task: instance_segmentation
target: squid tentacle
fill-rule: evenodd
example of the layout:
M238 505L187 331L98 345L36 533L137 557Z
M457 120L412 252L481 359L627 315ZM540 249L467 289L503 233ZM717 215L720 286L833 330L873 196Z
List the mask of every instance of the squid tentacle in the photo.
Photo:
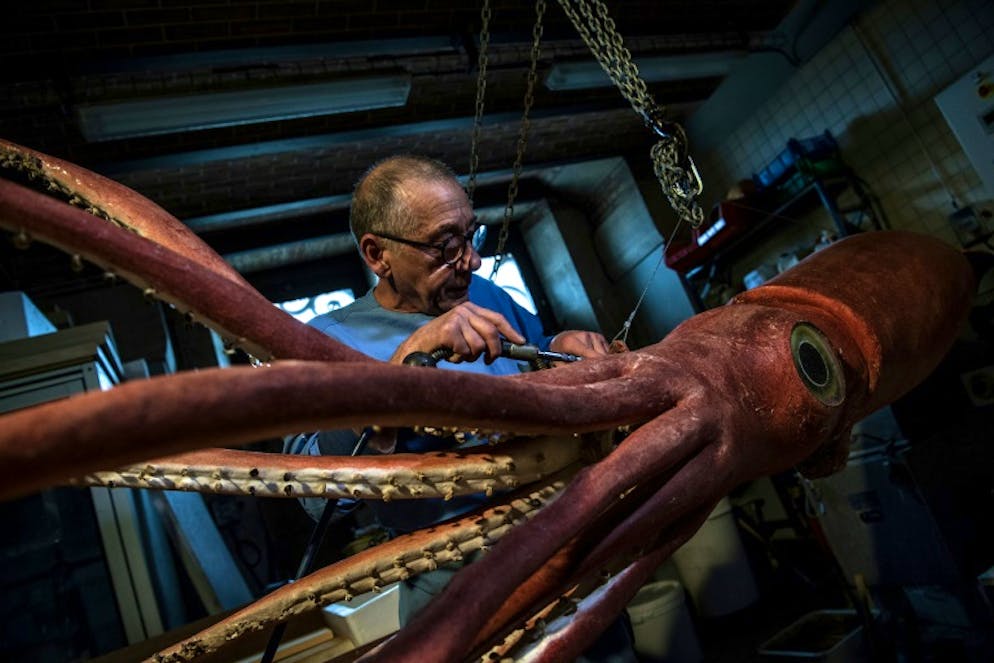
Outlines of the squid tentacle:
M621 445L597 465L581 470L566 489L561 499L557 500L536 516L534 528L542 532L541 539L525 529L511 531L494 552L475 564L486 572L471 582L467 574L458 574L439 597L417 615L411 624L375 653L368 656L371 660L459 660L466 652L466 634L479 632L510 594L508 590L522 583L559 549L560 545L581 533L591 524L591 515L604 511L631 486L641 481L648 481L669 469L678 458L677 452L696 450L717 432L684 415L684 410L679 406L643 426L623 441ZM458 622L452 628L434 629L429 646L421 645L416 654L410 649L420 640L419 631L430 628L448 603L465 606L450 621Z
M641 501L656 489L651 482L635 486L602 512L593 517L578 535L569 540L550 556L524 581L515 588L498 610L489 617L486 626L479 631L474 643L474 648L492 642L498 634L508 630L537 610L536 614L541 615L552 610L555 597L569 597L572 602L600 583L588 583L590 573L583 574L584 561L590 558L590 551L600 547L599 542L608 536L617 523L627 521L638 508ZM628 560L619 555L610 560L611 564L596 568L597 575L606 577L620 570ZM577 591L578 584L582 582L586 583L582 591ZM539 607L547 604L547 608L539 611Z
M518 524L532 517L541 507L559 493L575 468L563 470L545 481L520 491L468 516L391 540L374 549L364 551L282 587L205 630L158 653L149 660L158 663L175 663L180 661L205 660L222 649L225 643L250 631L257 631L313 609L381 588L386 585L431 570L442 564L459 561L466 555L491 545Z
M709 510L703 509L679 521L671 530L664 531L666 543L630 564L593 591L579 593L585 597L575 603L571 611L543 625L541 636L528 646L512 648L509 653L517 660L523 663L551 663L574 660L590 646L628 604L657 568L678 548L685 543L707 518ZM506 652L503 647L492 650L499 655Z
M577 597L584 597L630 563L668 541L656 542L657 537L648 533L661 530L644 515L647 510L660 521L657 511L664 511L669 518L677 517L687 509L698 508L696 502L683 506L689 496L683 494L682 499L671 499L671 494L660 497L675 472L667 472L661 488L657 488L661 479L639 483L584 526L582 531L553 554L522 583L514 591L490 618L475 640L474 648L492 641L496 634L511 628L533 612L530 622L540 616L543 620L555 611L562 612L563 608L555 605L559 601L577 602ZM619 531L637 535L630 538L629 545L621 546L611 542ZM691 462L700 466L699 458ZM687 473L686 467L676 472ZM507 640L501 647L510 646Z
M22 172L29 181L39 182L49 194L57 194L76 207L98 218L106 225L113 225L184 255L210 272L250 289L244 278L181 222L159 206L129 188L98 174L52 156L0 139L0 167L8 172ZM27 197L21 210L37 203L37 198ZM19 196L8 191L1 196L16 200Z
M582 547L572 546L572 573L567 578L545 584L545 601L571 592L587 597L580 602L587 615L586 619L600 619L603 628L618 613L610 606L626 605L642 582L624 590L615 585L609 592L631 592L607 602L598 586L619 573L625 573L630 565L642 564L645 557L656 559L649 567L650 572L677 548L689 539L705 520L723 491L710 475L714 459L703 453L670 475L658 490L652 492L628 515L620 519L607 536L602 539L598 538L583 556ZM557 650L568 642L572 652L569 656L563 655L560 660L570 660L591 644L599 630L588 633L588 629L568 625L556 630ZM702 509L700 499L709 493L716 495ZM684 489L688 484L698 489L691 495ZM638 486L645 493L645 486Z
M200 447L236 444L308 430L348 428L374 423L389 426L412 426L428 421L470 428L510 428L525 434L589 433L643 420L667 406L665 392L653 399L607 398L619 394L612 380L581 387L532 386L525 380L427 370L379 363L366 364L307 362L278 362L267 368L238 367L185 373L124 384L109 391L85 393L64 403L48 403L8 415L0 435L0 459L3 467L0 498L18 495L97 470ZM626 378L623 392L645 392L652 376ZM436 395L454 387L462 395L454 401L440 401ZM133 445L132 431L142 431L142 448ZM627 361L625 354L612 357L623 370ZM102 456L93 456L88 448L100 443ZM243 403L265 403L266 407L245 408Z
M284 498L316 497L384 500L422 498L441 498L480 493L490 495L536 481L586 457L592 460L596 452L581 439L542 437L514 440L496 448L487 446L454 451L355 457L281 455L228 449L211 449L157 459L111 471L99 471L69 482L76 484L163 490L179 490L221 494Z
M30 235L90 261L125 278L134 285L175 306L191 320L203 322L227 340L264 361L271 358L372 361L369 357L345 346L278 309L238 276L236 280L217 268L206 269L191 256L186 245L172 248L109 223L88 212L65 205L55 199L14 183L0 179L0 224L15 232L26 228Z

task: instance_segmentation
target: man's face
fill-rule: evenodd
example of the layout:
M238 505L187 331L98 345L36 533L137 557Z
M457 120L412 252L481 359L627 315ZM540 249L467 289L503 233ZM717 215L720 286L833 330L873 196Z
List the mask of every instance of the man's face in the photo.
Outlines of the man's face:
M417 311L432 315L439 315L468 300L468 289L472 272L480 267L481 259L471 245L467 245L463 256L452 265L446 265L436 250L390 242L392 282L400 299L400 310ZM429 182L413 181L405 185L404 196L412 215L412 230L404 233L405 239L434 244L440 243L453 236L464 237L474 225L474 214L464 190L456 181Z

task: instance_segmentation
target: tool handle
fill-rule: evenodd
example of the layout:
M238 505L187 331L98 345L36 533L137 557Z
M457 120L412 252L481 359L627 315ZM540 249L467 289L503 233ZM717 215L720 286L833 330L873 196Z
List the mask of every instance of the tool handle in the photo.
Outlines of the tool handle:
M415 351L409 354L404 359L402 364L406 365L424 367L437 367L438 362L451 356L454 352L450 349L445 347L439 347L429 353L421 351Z
M520 345L511 343L505 340L501 340L501 356L526 361L536 361L540 356L540 351L536 346L530 345Z
M522 361L536 362L540 360L574 362L582 359L578 355L541 350L535 345L518 345L502 339L500 356ZM450 348L440 347L429 353L421 351L416 351L407 355L402 363L406 365L426 367L436 367L439 361L447 358L454 353Z
M552 361L573 362L580 360L581 357L573 354L539 350L538 346L530 345L517 345L502 339L502 347L501 356L508 357L514 359L531 361L534 362L540 360Z

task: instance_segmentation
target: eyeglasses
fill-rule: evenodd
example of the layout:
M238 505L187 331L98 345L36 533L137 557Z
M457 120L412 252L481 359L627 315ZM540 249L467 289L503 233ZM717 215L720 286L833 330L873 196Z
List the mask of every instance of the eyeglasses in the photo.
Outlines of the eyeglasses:
M386 239L424 249L430 249L438 252L444 264L450 266L456 263L465 255L466 247L471 245L475 251L479 252L485 241L487 233L487 226L476 222L465 235L452 235L442 242L434 243L421 242L398 237L379 232L372 233Z

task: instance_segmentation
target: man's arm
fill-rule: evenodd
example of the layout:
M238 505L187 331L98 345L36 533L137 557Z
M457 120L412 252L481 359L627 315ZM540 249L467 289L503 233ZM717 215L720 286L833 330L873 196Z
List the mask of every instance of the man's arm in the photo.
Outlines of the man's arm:
M412 351L429 352L441 347L452 349L453 354L448 360L453 362L473 361L482 355L489 364L500 355L502 337L515 343L523 343L527 340L499 313L466 301L428 322L401 343L390 359L390 363L401 363Z

